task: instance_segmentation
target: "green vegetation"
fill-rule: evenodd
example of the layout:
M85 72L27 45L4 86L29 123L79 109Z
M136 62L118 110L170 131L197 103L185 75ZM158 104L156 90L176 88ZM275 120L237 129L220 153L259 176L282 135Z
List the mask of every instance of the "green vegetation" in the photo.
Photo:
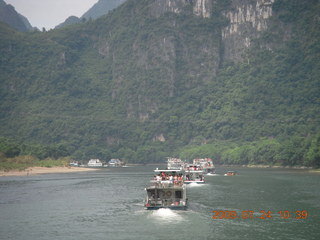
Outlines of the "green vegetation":
M228 22L222 16L221 11L228 8L230 1L220 1L209 20L192 15L190 6L180 14L167 13L154 17L149 7L150 1L133 0L126 3L106 16L95 20L47 32L19 33L0 23L0 98L0 133L5 138L0 141L1 163L22 156L33 156L41 162L47 158L57 159L69 156L78 160L121 158L128 162L141 163L162 161L169 156L179 156L185 159L196 157L212 157L217 163L240 164L301 165L319 167L320 143L319 137L320 95L320 31L318 21L319 1L277 0L274 6L275 14L271 21L269 30L256 39L247 53L244 61L239 63L223 61L223 44L220 31Z
M181 158L191 160L198 157L206 157L208 156L214 159L217 164L244 165L258 165L285 166L305 166L320 168L320 146L319 139L320 135L318 134L317 136L305 138L301 137L295 137L282 141L275 139L262 139L258 141L244 143L216 142L218 143L207 144L199 146L189 147L181 151L180 156Z
M48 158L43 160L39 160L38 158L31 156L26 156L28 155L22 156L17 156L13 158L4 158L4 156L0 154L0 171L6 171L17 170L22 171L30 167L46 167L48 168L60 166L64 166L64 167L69 165L71 159L69 158L64 158L54 159Z
M59 145L43 146L38 144L34 145L19 144L11 139L3 138L3 136L0 140L0 171L8 171L17 169L21 171L29 167L35 167L33 166L44 167L67 166L72 161L70 157L66 157L70 154L66 152L65 146Z

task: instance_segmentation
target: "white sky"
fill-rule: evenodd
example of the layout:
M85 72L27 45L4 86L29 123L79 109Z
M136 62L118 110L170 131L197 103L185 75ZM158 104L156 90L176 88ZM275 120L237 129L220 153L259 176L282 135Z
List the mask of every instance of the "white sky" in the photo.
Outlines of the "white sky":
M17 12L28 18L29 21L32 26L38 27L41 31L43 26L48 30L54 27L63 22L70 16L75 16L80 17L95 4L99 0L3 0L8 4L14 6Z

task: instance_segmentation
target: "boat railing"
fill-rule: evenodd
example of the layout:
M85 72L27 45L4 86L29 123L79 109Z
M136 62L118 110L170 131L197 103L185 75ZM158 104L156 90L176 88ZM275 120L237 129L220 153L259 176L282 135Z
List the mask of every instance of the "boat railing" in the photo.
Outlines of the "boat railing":
M174 181L168 180L163 181L161 180L162 181L155 180L151 180L150 182L150 186L156 187L158 188L162 188L177 187L181 187L183 185L183 181L181 180L172 180Z

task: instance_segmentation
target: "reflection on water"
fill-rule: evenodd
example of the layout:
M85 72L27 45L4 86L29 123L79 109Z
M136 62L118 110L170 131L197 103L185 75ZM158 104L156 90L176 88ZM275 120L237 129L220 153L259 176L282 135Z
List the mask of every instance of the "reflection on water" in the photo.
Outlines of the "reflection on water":
M207 186L203 183L191 183L186 185L188 186L186 187L191 188L196 187L200 187Z
M150 167L141 167L118 168L85 173L43 175L24 177L0 177L0 227L1 239L29 240L40 239L49 240L62 239L66 240L109 239L116 240L131 239L145 239L150 240L163 239L288 239L293 240L308 239L315 239L319 236L320 208L319 174L313 174L300 170L276 169L252 169L240 168L236 169L239 175L231 177L222 176L228 169L217 169L216 176L207 176L205 184L188 184L187 191L189 206L186 211L177 211L168 209L148 210L143 209L143 200L145 196L145 187L153 175L152 170L158 166ZM212 219L213 211L236 211L241 217L241 212L247 210L254 211L252 220L239 218L233 219ZM288 211L307 210L310 216L306 219L281 218L278 211ZM273 218L263 219L259 218L261 210L271 211Z
M182 215L179 215L179 212L170 209L166 209L162 208L164 209L153 210L155 211L149 211L152 213L149 215L151 219L155 221L159 224L166 224L179 223L184 220L183 219Z

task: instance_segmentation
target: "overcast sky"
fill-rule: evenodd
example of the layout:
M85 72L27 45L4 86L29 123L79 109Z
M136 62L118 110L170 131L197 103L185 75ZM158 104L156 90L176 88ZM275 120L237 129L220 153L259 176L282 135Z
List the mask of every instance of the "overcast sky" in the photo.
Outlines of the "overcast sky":
M8 4L10 4L15 7L16 11L28 18L29 21L32 26L37 27L41 30L43 26L48 30L54 27L63 22L70 16L75 16L80 17L95 4L99 0L3 0Z

